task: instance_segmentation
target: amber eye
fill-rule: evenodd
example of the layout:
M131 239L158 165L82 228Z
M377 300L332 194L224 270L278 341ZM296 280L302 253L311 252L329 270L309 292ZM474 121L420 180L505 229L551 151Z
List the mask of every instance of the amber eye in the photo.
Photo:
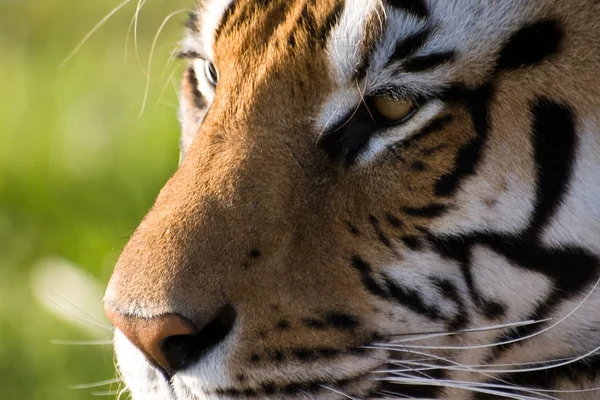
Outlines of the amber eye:
M396 99L392 97L384 95L374 96L371 101L373 107L381 117L390 122L403 122L413 115L417 108L414 103L409 100L403 99Z
M205 74L209 82L212 86L216 86L218 82L219 78L219 75L217 70L213 63L209 61L205 61Z

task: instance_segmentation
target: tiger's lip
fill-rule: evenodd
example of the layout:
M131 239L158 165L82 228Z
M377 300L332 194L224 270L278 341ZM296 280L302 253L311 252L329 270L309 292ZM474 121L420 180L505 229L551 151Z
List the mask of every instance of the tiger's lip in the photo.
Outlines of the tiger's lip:
M282 396L313 395L316 400L320 394L336 392L345 398L353 395L343 387L359 381L367 382L373 371L385 364L387 360L382 360L381 365L341 379L300 381L283 384L277 384L273 382L267 382L259 383L260 387L248 388L216 388L201 394L205 396L212 396L225 399L231 398L250 399L278 399ZM190 393L193 397L180 398L177 394L177 387L182 386L189 390L188 385L176 380L178 373L171 375L156 365L147 364L146 366L157 372L157 378L162 379L168 384L171 392L169 398L160 400L199 400L202 396L198 397L197 393ZM373 335L367 342L347 350L348 355L352 354L356 355L371 351L374 342L384 340L380 335ZM375 399L381 397L372 393L377 390L379 384L373 380L373 388L365 389L369 394L364 398Z

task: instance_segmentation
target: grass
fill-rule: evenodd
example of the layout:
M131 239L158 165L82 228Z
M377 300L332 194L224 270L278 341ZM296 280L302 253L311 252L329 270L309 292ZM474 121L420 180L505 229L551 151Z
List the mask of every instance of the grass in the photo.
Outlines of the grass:
M117 13L63 66L59 67L71 51L93 26L116 5L117 1L31 0L0 0L0 355L0 399L91 399L94 392L111 392L119 385L107 385L92 389L71 389L72 385L101 381L114 377L111 345L80 346L53 344L55 340L68 341L106 340L110 331L96 328L91 318L101 318L101 293L121 248L152 203L160 188L176 168L178 156L178 127L176 117L176 91L168 78L173 71L175 86L182 66L177 64L162 71L183 30L184 15L178 15L166 25L155 50L147 108L138 118L146 84L145 69L153 37L165 16L178 8L192 7L194 0L150 1L142 9L139 28L139 63L131 40L125 53L127 30L136 5L134 0Z

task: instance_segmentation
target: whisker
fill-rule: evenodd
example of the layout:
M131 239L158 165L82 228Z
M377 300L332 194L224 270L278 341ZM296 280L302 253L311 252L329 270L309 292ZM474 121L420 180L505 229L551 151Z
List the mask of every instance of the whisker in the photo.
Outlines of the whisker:
M537 393L534 391L511 385L506 385L486 383L479 383L464 381L436 380L417 378L410 376L398 376L400 377L378 378L374 379L364 378L370 380L393 382L400 384L414 385L451 387L480 393L496 395L497 396L519 400L539 400L543 398L554 400L559 400L552 396ZM507 392L502 390L497 389L514 390L541 395L543 397L533 397L525 395Z
M133 18L133 25L134 47L134 51L139 64L143 66L139 57L138 42L138 36L139 16L142 8L145 4L147 0L138 0L135 12ZM149 70L144 73L149 74Z
M110 345L114 343L113 340L50 340L51 344L61 345L74 346L87 346L106 345Z
M72 389L86 389L99 387L103 386L110 385L121 382L123 380L120 378L115 378L107 380L86 384L82 384L72 385L69 387Z
M94 326L107 331L112 331L112 326L106 325L99 320L95 318L91 315L69 301L57 293L55 293L56 299L48 298L48 300L64 311L81 320ZM83 315L79 315L74 312L58 302L57 299L62 301Z
M151 67L152 62L157 41L164 27L173 16L183 13L187 13L189 10L185 9L181 9L173 12L167 15L159 27L154 37L151 47L148 61L146 79L146 83L141 109L138 115L139 118L143 113L146 107L149 90L150 83Z
M140 0L138 0L134 14L131 19L127 30L126 39L124 48L125 54L125 60L127 60L128 51L129 47L129 43L132 31L135 24L136 28L136 31L134 35L135 37L135 55L138 63L141 68L142 72L145 74L144 68L139 57L137 42L137 28L139 16L139 12L146 2L148 0L143 0L140 5Z
M337 390L328 386L320 384L319 386L322 388L329 390L342 396L348 399L353 400L362 400L351 396L350 396L343 392L339 390Z
M488 326L484 327L470 328L453 331L439 331L416 333L406 333L385 335L383 336L400 337L404 336L410 338L402 339L401 343L434 338L467 333L476 333L513 328L545 323L550 321L553 319L549 318L548 319L536 320L531 320Z
M156 103L155 109L160 104L169 86L173 86L173 82L174 74L178 71L174 70L170 73L170 74L163 87Z
M97 31L117 12L132 0L125 0L114 8L93 27L67 56L59 65L59 68L61 68L74 57L74 56L82 47L96 31Z

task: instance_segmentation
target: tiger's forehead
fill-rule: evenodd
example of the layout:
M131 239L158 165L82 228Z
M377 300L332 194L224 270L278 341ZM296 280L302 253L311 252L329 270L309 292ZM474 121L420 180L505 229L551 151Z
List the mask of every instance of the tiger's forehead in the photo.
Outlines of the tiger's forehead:
M292 24L303 25L310 36L307 40L321 43L331 61L336 78L340 82L349 80L356 75L356 69L360 64L369 43L376 41L381 31L385 17L381 0L334 0L330 1L308 0L282 0L278 7L282 10L278 17L281 23L292 20ZM231 17L237 13L237 19L245 18L259 24L264 23L266 18L273 18L271 11L275 2L247 0L200 0L197 14L193 16L191 25L195 31L194 40L199 40L202 48L201 54L213 59L215 43L224 28L232 24ZM289 41L295 40L291 34ZM256 43L257 47L263 43ZM372 23L377 19L377 24Z

